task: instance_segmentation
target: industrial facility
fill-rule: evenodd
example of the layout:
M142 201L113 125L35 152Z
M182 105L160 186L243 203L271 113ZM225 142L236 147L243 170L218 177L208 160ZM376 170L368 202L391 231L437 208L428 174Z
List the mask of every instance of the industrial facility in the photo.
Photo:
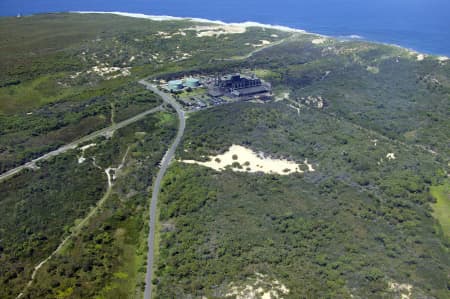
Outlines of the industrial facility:
M236 98L244 99L248 99L252 98L256 96L270 96L271 92L271 88L270 84L264 82L260 79L254 75L248 76L243 75L239 74L231 74L216 78L214 84L209 87L208 95L215 97L222 96L226 94Z
M174 94L175 99L187 110L194 111L203 109L214 106L241 101L255 100L264 101L268 101L272 99L272 89L270 83L265 82L253 74L249 72L245 75L238 73L221 76L217 75L200 75L181 78L173 77L168 82L164 79L154 80L159 83L160 89Z
M184 90L186 88L196 88L200 86L200 79L190 77L183 80L175 80L169 81L167 85L167 89L172 92L176 92Z

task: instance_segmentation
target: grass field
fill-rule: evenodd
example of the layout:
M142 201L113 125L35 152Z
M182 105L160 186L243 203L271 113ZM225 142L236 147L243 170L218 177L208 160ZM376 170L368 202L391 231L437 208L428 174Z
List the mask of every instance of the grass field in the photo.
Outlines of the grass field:
M433 215L439 222L445 235L450 238L450 182L447 182L446 184L438 186L432 186L430 189L431 195L436 199L436 203L432 205L433 209Z

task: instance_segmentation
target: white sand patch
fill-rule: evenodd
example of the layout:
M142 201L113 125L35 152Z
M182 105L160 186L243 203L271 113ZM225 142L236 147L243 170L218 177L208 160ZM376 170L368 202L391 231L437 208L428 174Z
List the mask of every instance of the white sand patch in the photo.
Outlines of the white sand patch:
M82 72L77 72L73 75L70 75L71 80L72 79L76 79Z
M210 37L223 35L230 34L241 34L246 32L247 28L242 26L236 25L214 25L212 26L197 26L184 29L187 30L196 31L197 33L197 37Z
M325 43L327 40L324 38L319 38L317 39L313 39L312 42L313 44L317 44L316 45Z
M378 74L380 70L379 69L378 67L371 66L367 66L366 70L371 73L376 74Z
M417 61L423 61L425 59L425 55L423 54L418 54L417 57Z
M271 42L267 40L260 40L260 43L258 44L254 44L251 46L256 47L261 47L266 46L271 44Z
M401 297L401 299L411 299L413 286L409 284L402 284L398 283L391 281L393 282L389 282L389 289L397 293L400 293Z
M250 149L239 145L232 145L227 152L223 154L209 157L210 160L206 162L202 162L193 160L182 160L181 162L189 164L195 164L211 168L217 171L224 171L227 167L231 167L233 171L252 173L262 172L269 174L288 175L294 173L303 173L304 171L300 169L301 164L298 164L292 161L271 158L262 153L256 153ZM315 171L312 165L307 163L306 159L304 164L308 169L308 171Z
M135 56L132 56L129 60L130 63L134 61L135 60Z
M84 156L84 152L88 149L92 147L96 146L96 143L93 143L80 147L80 149L82 153L83 154L79 157L78 158L78 164L81 164L87 160Z
M437 58L440 65L446 65L449 60L449 57L443 56L441 56Z
M92 147L96 146L96 143L91 143L93 144L89 144L82 147L80 147L80 150L84 151Z
M277 38L280 37L276 34L271 34L271 37L273 38Z
M122 68L118 67L115 67L101 66L105 64L103 64L96 66L92 67L91 71L87 71L88 74L92 72L108 80L114 79L120 77L126 77L131 75L130 69L132 69L130 67L126 67Z
M286 100L290 98L290 93L288 92L282 92L281 94L275 97L275 102Z
M230 291L224 295L227 297L235 296L236 299L283 299L282 295L289 294L289 289L284 285L277 280L272 281L265 275L259 274L261 273L256 273L257 278L254 282L244 285L237 285L233 283L230 284Z
M305 159L304 164L305 165L308 167L308 172L313 172L316 170L314 169L312 164L308 163L308 161L309 160Z
M396 158L394 153L388 153L386 156L387 159L390 160L395 160Z

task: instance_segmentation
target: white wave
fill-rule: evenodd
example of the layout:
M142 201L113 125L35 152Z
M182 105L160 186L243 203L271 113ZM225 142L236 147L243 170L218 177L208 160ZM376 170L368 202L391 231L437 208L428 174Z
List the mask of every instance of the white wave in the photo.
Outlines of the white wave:
M89 14L111 14L123 16L143 19L147 19L155 21L165 21L184 20L188 20L196 22L209 23L220 25L239 26L247 28L250 27L258 27L283 31L287 32L308 33L304 30L298 29L280 25L263 24L257 22L249 21L238 23L228 23L218 20L211 20L202 18L182 17L178 17L163 15L148 15L137 13L116 12L96 11L73 11L70 13Z

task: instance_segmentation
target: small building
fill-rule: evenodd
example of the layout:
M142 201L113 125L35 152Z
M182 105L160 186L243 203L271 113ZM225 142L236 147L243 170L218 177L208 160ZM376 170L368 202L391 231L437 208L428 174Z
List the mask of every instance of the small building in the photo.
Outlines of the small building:
M172 91L175 91L182 90L184 87L182 80L173 80L168 82L168 89Z
M237 97L252 96L254 95L266 93L270 91L267 87L263 85L258 85L260 86L257 86L245 88L233 90L231 93L232 95Z
M197 101L197 106L201 108L206 108L207 106L207 104L200 100Z
M224 95L224 91L223 93L220 89L214 88L212 88L208 90L208 95L212 97L220 97Z
M199 79L190 77L185 80L185 85L186 87L195 88L200 86L200 82Z

